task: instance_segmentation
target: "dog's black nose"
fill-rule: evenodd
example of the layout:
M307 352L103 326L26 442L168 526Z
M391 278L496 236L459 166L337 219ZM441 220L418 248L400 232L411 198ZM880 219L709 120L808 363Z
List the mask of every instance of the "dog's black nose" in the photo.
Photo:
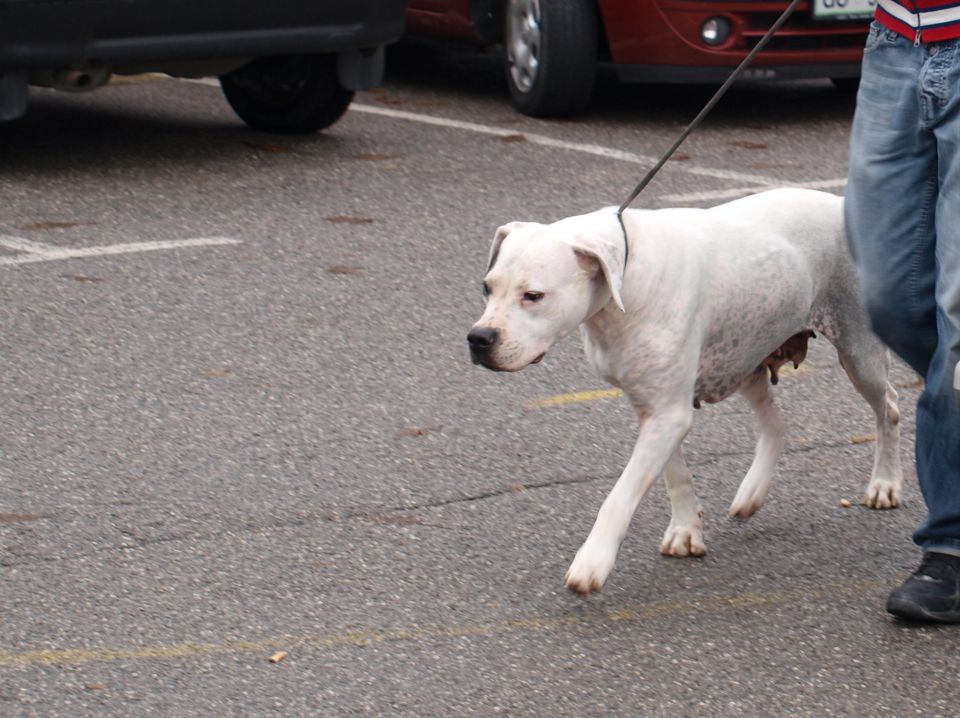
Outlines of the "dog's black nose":
M475 354L487 354L497 341L499 335L496 329L488 327L475 327L469 333L467 338L471 351Z

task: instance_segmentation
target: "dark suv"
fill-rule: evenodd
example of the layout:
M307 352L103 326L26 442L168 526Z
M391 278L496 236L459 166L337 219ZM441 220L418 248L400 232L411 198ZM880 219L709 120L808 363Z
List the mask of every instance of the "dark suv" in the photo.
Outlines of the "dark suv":
M382 80L385 44L398 40L403 31L405 0L0 0L0 120L16 119L26 112L29 84L74 92L92 90L107 83L111 75L159 72L180 77L218 76L227 99L238 115L252 128L285 133L311 132L331 125L346 111L355 90L370 88Z

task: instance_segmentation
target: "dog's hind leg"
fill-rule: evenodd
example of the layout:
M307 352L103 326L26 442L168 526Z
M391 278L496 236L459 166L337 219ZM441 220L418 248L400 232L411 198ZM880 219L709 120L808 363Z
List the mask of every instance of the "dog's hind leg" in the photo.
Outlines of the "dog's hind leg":
M754 459L734 498L729 510L729 515L741 519L746 519L753 515L763 505L773 480L774 467L784 447L785 424L773 401L773 397L768 384L768 375L766 367L761 366L742 383L740 391L755 412L759 421L758 439Z
M899 423L898 394L888 380L889 358L887 350L872 334L860 338L856 350L843 351L847 348L837 341L839 360L854 386L872 408L876 416L876 446L872 474L864 496L864 502L868 507L876 509L890 509L900 505L903 479L899 443L900 432Z
M851 266L837 276L836 288L829 301L815 316L812 323L835 346L841 364L855 388L871 407L876 417L876 445L871 478L866 489L863 502L866 506L876 509L890 509L900 505L903 481L900 451L900 417L897 392L889 381L890 357L888 349L871 330L868 316L860 298L856 270Z
M664 555L678 557L701 556L706 553L702 528L703 509L695 493L692 481L692 473L683 460L681 448L677 447L664 472L666 486L671 505L671 519L660 546L660 552Z

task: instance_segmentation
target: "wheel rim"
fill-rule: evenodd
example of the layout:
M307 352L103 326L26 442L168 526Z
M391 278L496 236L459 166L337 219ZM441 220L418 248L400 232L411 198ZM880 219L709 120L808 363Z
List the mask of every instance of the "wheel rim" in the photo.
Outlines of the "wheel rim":
M308 64L300 57L275 57L260 59L238 74L238 83L256 101L268 106L283 107L295 102L306 85L309 74Z
M542 31L539 0L509 0L506 22L506 45L510 76L515 87L522 92L529 92L535 84L540 64Z

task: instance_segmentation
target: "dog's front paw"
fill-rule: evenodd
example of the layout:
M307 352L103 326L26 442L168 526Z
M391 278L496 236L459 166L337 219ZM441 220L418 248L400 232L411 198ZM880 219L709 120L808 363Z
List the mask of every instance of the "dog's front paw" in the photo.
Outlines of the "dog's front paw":
M701 509L698 518L694 521L680 522L672 520L663 537L660 547L661 554L674 557L701 556L705 555L706 551L702 530Z
M873 478L870 482L867 488L864 498L864 504L869 508L882 510L895 508L899 506L901 502L901 483L893 480Z
M612 549L588 540L579 550L566 573L565 582L568 589L582 595L601 591L606 580L614 565L617 553L616 546Z

